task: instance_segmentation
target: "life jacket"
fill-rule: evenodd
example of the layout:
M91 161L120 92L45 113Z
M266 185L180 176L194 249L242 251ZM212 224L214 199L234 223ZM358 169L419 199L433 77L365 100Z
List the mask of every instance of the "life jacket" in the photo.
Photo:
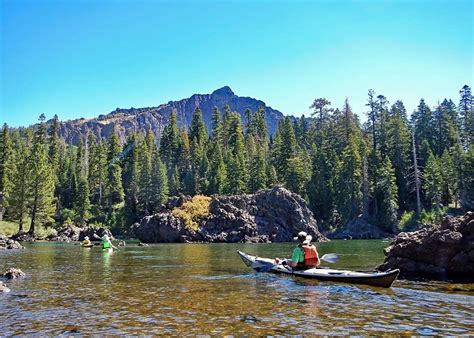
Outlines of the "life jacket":
M102 241L101 243L102 245L102 249L109 249L110 247L110 242L106 241Z
M300 246L304 249L304 266L309 267L314 267L319 265L319 259L317 251L315 246L313 245L308 245L304 244Z

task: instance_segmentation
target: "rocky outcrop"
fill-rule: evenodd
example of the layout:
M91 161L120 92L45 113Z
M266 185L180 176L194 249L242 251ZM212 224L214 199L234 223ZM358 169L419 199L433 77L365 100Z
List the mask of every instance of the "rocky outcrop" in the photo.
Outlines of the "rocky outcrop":
M13 239L5 235L1 235L0 233L0 250L9 249L24 249L24 248L20 243Z
M7 271L1 276L8 279L13 279L22 278L26 276L26 274L21 270L17 268L11 267L7 269Z
M170 209L168 212L160 213L150 216L144 217L139 224L136 224L133 230L135 236L143 242L152 243L156 243L160 242L164 243L177 242L184 242L186 237L192 237L191 233L186 228L182 220L173 216Z
M346 225L344 229L340 230L328 235L329 238L334 239L379 239L388 237L391 235L381 231L378 227L369 223L360 217L356 219L352 220Z
M57 231L57 235L46 238L51 241L61 241L65 242L76 241L80 241L84 240L85 236L87 236L92 240L96 240L94 234L100 237L104 236L106 234L113 239L113 237L109 229L103 228L99 228L89 227L81 228L74 225L67 225Z
M171 214L171 210L144 218L135 228L135 235L143 242L267 242L283 242L292 241L293 236L300 231L304 231L313 236L314 241L323 241L327 240L319 231L315 220L305 201L298 195L290 192L282 187L277 187L260 191L252 195L248 194L231 196L213 196L209 206L209 215L199 222L199 229L195 232L187 229L181 219L175 217Z
M441 224L435 225L421 229L417 231L408 233L404 232L399 234L385 251L386 258L383 264L378 268L381 270L399 268L401 273L409 276L414 275L427 274L437 278L457 277L474 279L474 212L468 212L464 216L458 217L447 217L442 220Z
M199 107L202 112L204 121L209 131L211 130L211 119L213 107L217 107L222 112L227 104L232 110L241 114L243 121L245 121L244 113L247 108L254 112L260 108L264 108L269 133L273 134L276 130L279 121L285 117L282 113L268 106L262 101L253 98L237 96L227 85L210 94L195 94L188 98L177 101L173 101L154 107L122 109L118 108L111 113L90 119L80 119L62 122L60 126L60 135L69 143L77 145L83 135L92 134L99 138L107 138L112 133L114 125L117 126L119 137L123 143L129 133L139 131L146 132L150 127L157 141L159 140L173 110L177 112L178 123L189 128L194 110Z

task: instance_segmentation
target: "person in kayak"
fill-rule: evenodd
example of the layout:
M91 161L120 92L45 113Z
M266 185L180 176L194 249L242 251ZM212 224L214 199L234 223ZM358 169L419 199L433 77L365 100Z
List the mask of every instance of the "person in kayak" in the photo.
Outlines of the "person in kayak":
M82 246L87 247L93 246L92 245L92 244L88 236L85 236L85 237L82 243Z
M97 236L99 235L94 234L95 237L101 240L101 246L103 250L114 249L114 250L118 250L112 243L108 235L107 234L102 237Z
M293 239L298 242L297 246L293 251L291 260L284 260L281 264L289 266L296 270L304 270L318 266L320 264L319 260L319 256L315 246L311 244L312 236L301 230L295 238ZM280 260L277 257L276 262L280 264Z

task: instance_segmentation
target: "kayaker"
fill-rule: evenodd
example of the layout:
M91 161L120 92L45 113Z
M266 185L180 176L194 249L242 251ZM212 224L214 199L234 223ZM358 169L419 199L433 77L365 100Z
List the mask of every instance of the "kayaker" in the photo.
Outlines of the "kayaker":
M320 264L319 260L319 256L315 246L311 244L312 236L301 230L295 238L293 239L298 242L297 246L293 251L291 260L285 260L281 263L284 265L287 265L291 267L296 270L304 270L318 266ZM277 257L276 262L280 264L280 260Z
M107 234L102 237L100 237L95 234L94 234L96 238L100 239L101 241L101 246L103 250L107 250L111 249L118 250L112 243L108 235Z
M88 247L92 246L91 242L88 236L85 236L85 237L82 243L82 246L87 247Z

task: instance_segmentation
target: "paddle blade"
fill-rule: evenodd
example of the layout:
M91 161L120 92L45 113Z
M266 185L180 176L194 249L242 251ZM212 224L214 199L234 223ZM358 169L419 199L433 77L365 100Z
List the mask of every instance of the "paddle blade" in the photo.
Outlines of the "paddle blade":
M267 272L271 270L274 265L274 264L270 262L260 261L254 261L251 266L255 271L260 272Z
M320 260L328 263L334 263L338 262L340 257L337 254L333 253L328 253L330 254L326 254L321 257L320 256Z

